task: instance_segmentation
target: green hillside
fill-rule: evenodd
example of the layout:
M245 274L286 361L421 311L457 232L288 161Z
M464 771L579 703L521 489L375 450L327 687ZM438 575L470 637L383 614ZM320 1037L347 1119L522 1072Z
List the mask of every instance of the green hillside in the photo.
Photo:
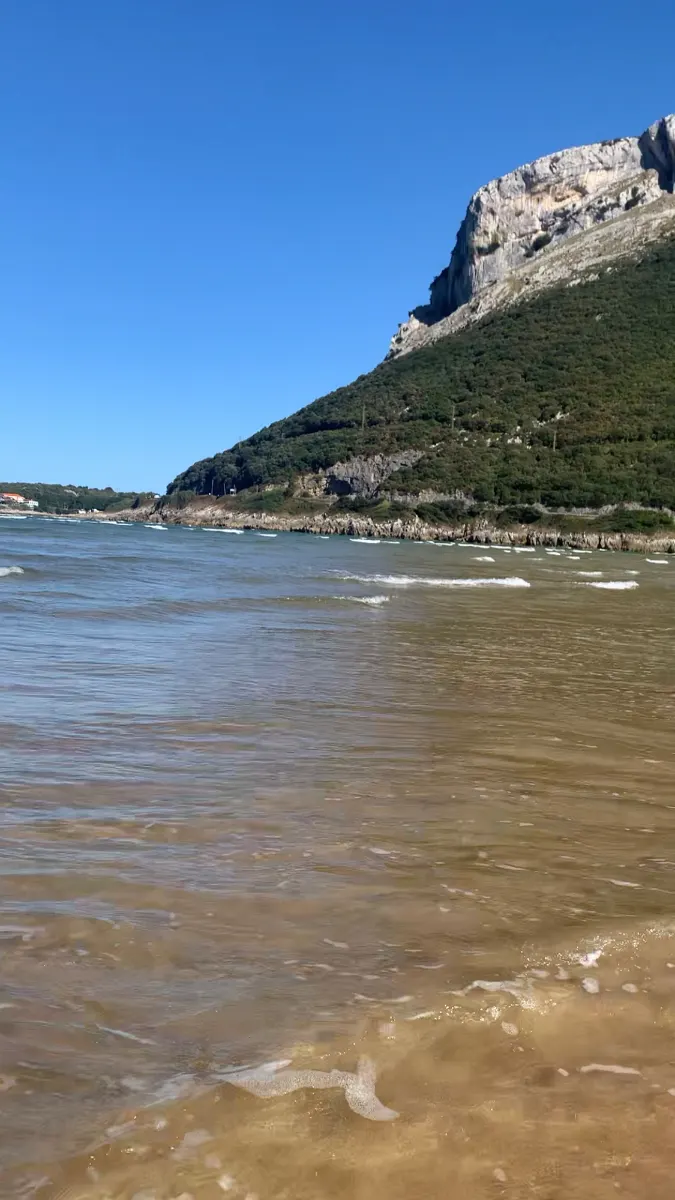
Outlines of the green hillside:
M426 348L387 363L225 451L193 465L170 484L168 491L218 495L268 484L291 485L299 473L323 469L352 457L412 448L425 451L416 465L389 476L382 491L463 493L480 502L497 505L593 506L625 502L675 507L675 241L669 239L640 261L605 271L600 279L538 295Z
M6 492L17 493L38 502L40 511L54 513L74 513L80 510L91 511L95 509L101 511L132 508L137 504L152 499L152 493L118 492L111 488L99 489L84 486L18 482L0 482L0 493Z

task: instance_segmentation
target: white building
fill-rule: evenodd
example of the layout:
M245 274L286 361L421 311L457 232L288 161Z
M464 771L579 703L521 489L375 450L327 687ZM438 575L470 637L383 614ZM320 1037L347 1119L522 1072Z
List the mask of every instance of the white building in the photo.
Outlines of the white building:
M28 498L16 493L0 493L0 504L10 506L19 506L31 509L37 509L39 505L38 501Z

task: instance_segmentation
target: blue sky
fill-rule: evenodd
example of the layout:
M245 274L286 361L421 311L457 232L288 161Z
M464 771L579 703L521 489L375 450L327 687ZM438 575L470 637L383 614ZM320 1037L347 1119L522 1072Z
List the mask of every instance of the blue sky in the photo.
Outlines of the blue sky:
M178 471L372 368L385 354L389 338L447 261L469 196L479 185L529 159L570 145L636 132L675 107L666 54L675 34L675 5L571 2L563 7L521 0L477 5L401 0L262 0L249 4L210 0L0 0L0 138L3 182L0 192L0 479L162 489Z

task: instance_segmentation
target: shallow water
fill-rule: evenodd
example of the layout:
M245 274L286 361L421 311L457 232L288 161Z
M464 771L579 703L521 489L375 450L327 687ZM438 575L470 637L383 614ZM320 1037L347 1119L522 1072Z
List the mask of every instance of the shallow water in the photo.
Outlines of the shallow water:
M0 1193L6 1196L152 1198L427 1200L672 1196L672 1129L675 1122L675 790L672 785L674 564L633 556L361 542L289 535L212 537L199 530L58 522L0 520L0 779ZM382 1120L374 1098L399 1116Z

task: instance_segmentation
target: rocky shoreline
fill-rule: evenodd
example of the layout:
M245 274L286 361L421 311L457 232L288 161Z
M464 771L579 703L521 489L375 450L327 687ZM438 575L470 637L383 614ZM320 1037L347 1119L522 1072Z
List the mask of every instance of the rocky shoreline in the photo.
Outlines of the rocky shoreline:
M601 549L638 552L675 553L675 533L648 534L625 532L565 532L553 528L539 529L528 526L502 528L477 520L445 525L427 523L416 517L406 520L376 521L369 517L346 514L325 513L297 515L234 512L217 503L190 505L180 510L160 500L156 505L96 515L97 520L107 519L154 524L200 526L246 530L292 532L320 535L338 535L420 541L461 541L482 545L567 547L573 549Z

